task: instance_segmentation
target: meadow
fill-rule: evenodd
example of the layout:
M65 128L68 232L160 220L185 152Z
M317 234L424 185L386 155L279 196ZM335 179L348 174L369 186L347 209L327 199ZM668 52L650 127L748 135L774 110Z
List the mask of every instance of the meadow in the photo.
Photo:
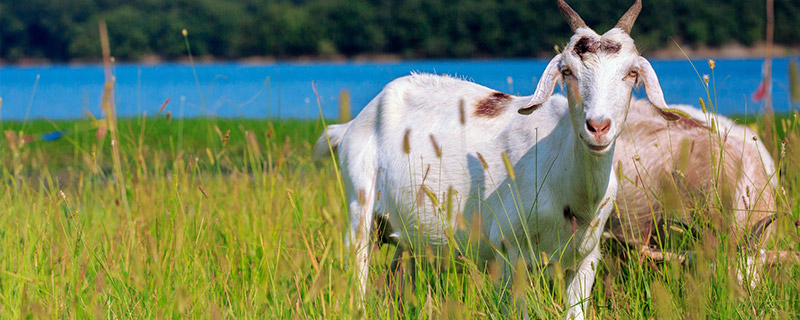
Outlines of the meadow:
M313 143L322 132L323 120L176 118L163 114L149 117L124 118L115 123L90 119L59 121L5 121L0 124L6 139L0 145L0 204L0 318L352 318L360 315L352 271L353 255L342 243L348 217L333 158L315 164L311 158ZM635 249L625 248L606 240L588 314L590 318L612 319L673 318L764 318L791 319L800 317L800 266L788 265L768 269L761 283L753 288L740 286L735 276L736 248L722 241L712 244L701 237L682 236L671 249L696 251L695 265L684 266L676 262L658 263L641 258ZM406 285L401 302L387 288L386 273L395 247L384 245L373 256L365 314L369 318L499 318L504 293L496 290L499 277L495 268L484 274L468 262L462 273L433 271L423 252L418 252L416 290ZM800 250L800 233L795 225L800 213L793 209L800 198L800 177L798 141L800 121L792 114L777 119L777 159L781 169L779 205L789 213L778 218L776 233L769 248ZM561 287L564 277L547 278L533 271L527 283L514 285L534 318L562 318ZM60 130L62 138L44 142L39 134ZM763 122L750 119L752 127L763 128Z

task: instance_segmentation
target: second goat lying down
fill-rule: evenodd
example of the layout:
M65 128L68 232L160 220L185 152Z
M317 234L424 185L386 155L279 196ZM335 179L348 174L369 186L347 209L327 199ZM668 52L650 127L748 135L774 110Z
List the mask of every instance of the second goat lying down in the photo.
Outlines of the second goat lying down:
M735 124L727 118L682 105L670 106L689 115L673 123L654 118L647 101L639 100L631 103L628 119L617 141L614 162L623 178L619 181L618 202L620 216L612 215L609 225L615 237L630 245L645 248L658 242L658 236L669 230L668 225L675 222L688 226L696 223L717 225L726 229L718 230L731 235L733 243L756 250L767 235L765 231L775 214L775 168L773 160L757 135L744 126Z
M583 306L591 290L600 254L598 244L615 197L617 182L612 172L614 142L625 120L633 86L643 84L657 116L677 120L675 115L663 110L666 106L656 75L648 61L639 56L629 33L642 5L638 0L611 30L602 35L596 33L562 0L558 4L575 33L563 52L551 59L532 97L512 96L469 82L449 77L417 74L391 81L350 123L329 126L316 147L319 154L338 146L350 216L349 245L357 251L356 271L361 283L360 294L365 294L368 271L370 231L376 214L386 215L399 245L395 261L402 251L429 250L444 255L451 250L475 261L481 267L495 260L501 266L507 285L518 262L529 266L547 267L557 260L567 272L566 300L569 318L583 319ZM567 98L551 95L558 81L565 82ZM451 199L455 213L448 215L441 207Z

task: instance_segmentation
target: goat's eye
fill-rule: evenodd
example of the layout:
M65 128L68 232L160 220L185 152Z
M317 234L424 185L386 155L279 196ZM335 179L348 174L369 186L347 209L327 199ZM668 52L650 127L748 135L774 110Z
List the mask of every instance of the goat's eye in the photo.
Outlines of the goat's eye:
M628 76L628 77L635 78L638 76L638 70L637 70L633 69L635 70L630 70Z
M561 72L563 76L567 76L572 75L572 71L569 69L563 69Z

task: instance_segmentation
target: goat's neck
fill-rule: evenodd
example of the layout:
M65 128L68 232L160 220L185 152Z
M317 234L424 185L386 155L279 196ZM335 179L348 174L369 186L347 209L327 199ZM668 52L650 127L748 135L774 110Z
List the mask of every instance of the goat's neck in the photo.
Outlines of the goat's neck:
M590 154L588 149L583 141L576 134L572 134L572 139L567 139L571 142L565 145L563 151L565 156L562 161L557 162L567 174L567 179L563 182L567 185L567 190L573 190L574 200L585 207L581 210L576 210L575 214L587 220L591 220L596 213L596 207L602 201L608 190L609 185L614 178L612 173L613 157L615 142L610 146L611 150L601 156Z

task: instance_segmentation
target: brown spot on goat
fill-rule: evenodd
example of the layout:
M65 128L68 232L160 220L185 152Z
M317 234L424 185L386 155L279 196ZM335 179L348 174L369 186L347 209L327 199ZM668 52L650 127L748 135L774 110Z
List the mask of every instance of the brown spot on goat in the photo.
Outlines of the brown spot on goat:
M587 37L582 38L574 45L573 50L574 53L583 59L583 55L588 52L589 53L596 53L600 51L608 53L617 53L621 48L620 44L609 40L601 39L595 39Z
M511 96L507 94L499 92L494 92L486 98L482 99L476 104L475 115L480 116L491 118L498 116L506 107L508 103L511 99Z

